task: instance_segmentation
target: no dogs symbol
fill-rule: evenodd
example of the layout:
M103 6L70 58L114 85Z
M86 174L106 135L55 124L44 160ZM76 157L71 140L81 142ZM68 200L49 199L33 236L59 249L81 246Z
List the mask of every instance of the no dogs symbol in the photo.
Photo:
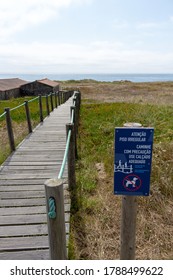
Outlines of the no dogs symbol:
M132 174L131 174L127 176L123 179L123 185L126 190L131 191L135 191L139 189L141 187L142 183L142 182L139 176Z

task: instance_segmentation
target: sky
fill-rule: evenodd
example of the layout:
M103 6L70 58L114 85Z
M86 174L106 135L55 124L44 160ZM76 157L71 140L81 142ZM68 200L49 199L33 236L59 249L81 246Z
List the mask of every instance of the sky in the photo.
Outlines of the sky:
M57 0L0 0L0 73L19 73L28 74L47 73L51 74L66 73L167 73L173 73L173 0Z

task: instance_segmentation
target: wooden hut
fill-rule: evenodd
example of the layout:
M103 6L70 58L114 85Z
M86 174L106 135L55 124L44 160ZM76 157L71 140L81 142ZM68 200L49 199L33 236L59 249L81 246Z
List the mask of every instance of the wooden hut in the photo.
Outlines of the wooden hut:
M13 97L19 97L20 95L20 87L27 84L29 82L20 79L18 78L13 78L11 79L0 79L0 100L5 100L9 99Z
M46 78L45 79L39 80L37 80L33 82L26 84L22 86L21 87L21 93L23 96L30 95L34 95L36 96L40 94L43 95L49 94L51 92L55 92L59 90L59 83L55 82Z

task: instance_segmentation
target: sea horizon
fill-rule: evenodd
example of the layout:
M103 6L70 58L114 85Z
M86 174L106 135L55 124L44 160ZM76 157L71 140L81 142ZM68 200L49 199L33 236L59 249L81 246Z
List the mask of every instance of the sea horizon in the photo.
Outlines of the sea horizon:
M128 74L120 73L107 73L103 74L99 73L86 73L88 74L81 73L83 74L75 73L66 73L62 74L58 73L57 74L41 73L36 74L36 73L32 74L10 73L11 74L5 73L0 73L0 79L17 78L19 78L30 82L31 81L47 78L51 80L63 81L70 80L77 80L90 79L95 80L101 82L109 82L120 81L141 82L164 82L173 81L173 73L166 74L146 73L141 74L135 73L126 73Z

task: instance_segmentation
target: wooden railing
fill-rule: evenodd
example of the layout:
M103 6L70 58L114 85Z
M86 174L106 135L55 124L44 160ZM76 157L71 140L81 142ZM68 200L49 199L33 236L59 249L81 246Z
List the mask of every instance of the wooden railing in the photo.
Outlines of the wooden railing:
M33 128L31 123L30 108L31 105L34 100L38 100L38 106L39 110L40 122L44 122L43 113L43 102L46 102L47 117L55 107L65 102L71 97L72 99L72 105L73 106L69 107L70 113L70 123L66 123L66 145L63 158L62 163L59 174L57 174L57 179L51 178L45 182L45 193L47 212L48 235L49 239L49 243L50 255L51 259L67 259L67 249L66 238L64 204L64 181L63 176L66 164L67 162L68 174L68 187L72 194L76 185L75 167L75 163L77 156L77 139L79 119L79 115L81 99L81 94L77 91L62 91L55 93L51 93L47 96L38 96L30 100L25 102L14 108L6 108L4 112L0 117L5 117L11 151L15 151L16 148L15 143L12 124L11 112L23 106L25 108L26 118L28 129L28 133L32 133Z
M39 110L40 122L44 122L43 113L43 103L45 98L46 106L47 116L49 116L51 111L52 111L60 105L67 101L73 94L73 91L57 91L59 92L51 93L50 94L44 96L40 95L28 101L26 101L18 106L10 109L11 108L6 108L4 109L4 113L0 115L0 119L1 118L5 117L6 121L6 126L8 134L9 143L11 151L11 152L15 151L16 148L14 136L12 123L11 112L16 110L22 107L25 107L26 118L28 130L28 133L31 133L33 129L32 126L31 118L30 113L30 103L36 100L38 100Z
M49 245L50 255L51 259L63 260L67 259L67 254L66 233L65 229L64 206L64 197L63 192L64 188L63 186L64 182L62 179L65 166L66 162L68 163L68 187L72 194L73 193L76 185L75 167L75 163L77 155L77 138L79 119L79 113L80 109L81 97L80 92L74 92L73 105L70 109L71 111L71 122L66 125L67 137L65 150L61 168L57 179L50 179L45 182L45 190L47 210L48 231L49 241Z

